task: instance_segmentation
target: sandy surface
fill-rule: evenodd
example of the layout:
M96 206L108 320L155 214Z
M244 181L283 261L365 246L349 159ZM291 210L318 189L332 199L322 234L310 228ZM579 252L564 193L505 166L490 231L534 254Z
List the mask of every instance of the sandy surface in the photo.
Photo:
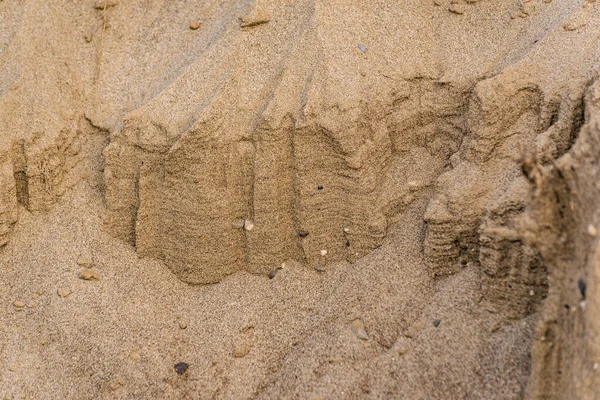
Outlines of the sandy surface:
M521 350L530 346L534 317L494 331L494 317L480 309L476 301L478 270L468 267L460 274L434 284L423 266L420 245L422 204L411 210L383 248L353 264L334 264L321 273L291 261L272 278L244 273L234 274L219 284L195 287L181 282L159 262L138 259L133 249L103 233L99 216L103 209L92 189L81 187L65 197L65 202L47 215L34 216L24 213L10 244L0 254L3 271L2 287L0 393L5 398L262 398L317 398L380 397L441 398L470 396L481 398L519 398L530 367L530 358ZM101 281L79 280L77 258L84 249L92 249ZM357 339L350 326L355 319L362 319L369 340ZM190 364L189 370L180 377L173 368L180 360ZM63 288L73 292L63 299L56 293ZM22 311L15 311L14 301L26 302ZM441 320L437 329L432 321Z
M600 259L598 210L600 158L600 2L593 0L373 0L172 0L0 0L0 399L108 398L327 399L364 398L447 399L600 399Z

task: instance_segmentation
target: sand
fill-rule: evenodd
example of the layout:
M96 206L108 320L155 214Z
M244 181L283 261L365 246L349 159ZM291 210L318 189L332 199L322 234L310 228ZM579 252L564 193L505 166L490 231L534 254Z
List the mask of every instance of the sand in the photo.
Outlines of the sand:
M310 0L199 1L0 1L0 398L224 398L286 398L529 399L600 398L598 203L600 90L595 82L599 64L600 4L592 0L460 0L347 2Z

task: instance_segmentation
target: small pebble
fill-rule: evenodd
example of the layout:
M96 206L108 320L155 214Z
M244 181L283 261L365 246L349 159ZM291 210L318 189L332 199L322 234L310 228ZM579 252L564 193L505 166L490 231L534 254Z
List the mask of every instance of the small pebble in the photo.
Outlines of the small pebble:
M302 230L298 231L298 236L302 238L306 237L310 234L309 233L308 231L307 231Z
M363 322L359 319L357 319L353 321L351 325L351 329L353 333L358 339L363 340L368 340L369 336L365 329Z
M64 298L72 294L72 291L69 289L65 288L61 288L57 290L57 294L61 297Z
M315 265L314 269L319 272L323 272L325 271L325 267L322 265Z
M316 188L319 190L323 190L323 186L321 185L320 185Z
M589 224L587 228L587 231L590 236L595 237L597 236L597 230L595 226L591 224Z
M367 52L366 51L366 49L364 45L360 44L357 45L357 46L359 50L363 53Z
M581 295L584 300L586 297L586 286L585 281L581 278L579 278L578 281L578 287Z
M328 252L326 251L328 250L321 250L320 252L321 256L326 256Z
M437 319L433 321L433 323L434 327L438 327L440 325L441 321L442 320Z
M188 364L184 362L180 362L176 364L175 364L174 368L177 374L181 375L185 373L189 367L189 364Z
M15 300L14 305L17 310L17 311L21 311L25 306L25 303L21 301L16 301Z
M535 293L534 290L530 290L529 293L530 296L534 296Z
M461 262L460 262L462 266L466 266L467 265L467 261L465 260L461 260Z
M185 329L189 326L183 321L180 321L179 324L180 329L184 330Z
M350 243L348 240L345 245L347 246L345 247L350 247Z
M598 363L594 363L593 365L593 369L594 371L598 370L599 366L599 365Z
M137 362L141 360L141 355L139 353L135 352L130 355L130 356L132 360Z
M349 233L350 232L350 228L346 227L345 226L343 230L345 233Z
M195 21L190 24L190 29L194 30L198 30L196 29L200 28L201 24L199 21Z
M254 228L254 224L253 222L249 220L245 220L244 223L244 228L246 231L250 231Z
M273 269L275 270L271 270L268 275L269 279L273 279L276 275L278 271L278 269Z

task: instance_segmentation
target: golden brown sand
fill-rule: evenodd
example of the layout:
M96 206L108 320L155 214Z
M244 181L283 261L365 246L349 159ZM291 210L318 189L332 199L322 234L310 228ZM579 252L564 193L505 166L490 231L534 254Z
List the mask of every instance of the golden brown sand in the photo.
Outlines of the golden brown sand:
M600 182L600 92L597 74L600 63L600 3L594 0L426 0L422 1L272 0L84 0L0 0L0 399L164 398L433 399L600 399L600 252L598 245Z

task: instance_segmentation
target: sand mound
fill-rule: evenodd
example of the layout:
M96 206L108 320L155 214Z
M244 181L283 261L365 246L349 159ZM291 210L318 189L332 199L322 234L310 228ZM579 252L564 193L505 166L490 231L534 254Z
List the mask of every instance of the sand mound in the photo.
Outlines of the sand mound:
M0 313L0 396L19 398L182 398L252 398L595 398L600 391L600 369L597 234L598 104L599 4L592 0L358 2L316 0L184 2L98 0L78 3L0 0L0 247L0 288L4 312ZM173 367L179 361L190 365L181 375Z

